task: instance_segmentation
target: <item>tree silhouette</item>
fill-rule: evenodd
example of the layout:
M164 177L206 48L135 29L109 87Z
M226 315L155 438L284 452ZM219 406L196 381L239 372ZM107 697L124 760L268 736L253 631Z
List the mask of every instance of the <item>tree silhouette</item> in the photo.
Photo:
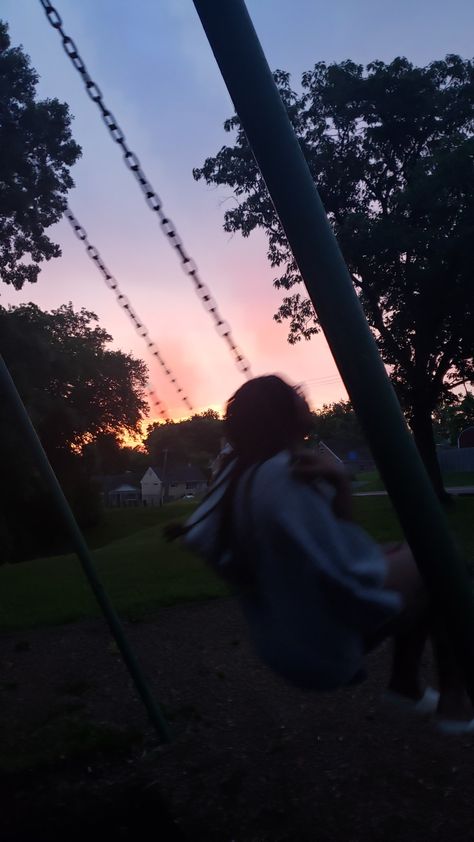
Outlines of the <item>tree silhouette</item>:
M38 77L21 47L11 48L7 24L0 22L0 278L20 290L25 282L37 282L41 261L60 256L61 249L49 239L44 230L59 220L66 206L66 193L74 184L69 171L81 153L81 149L72 138L70 128L71 116L67 105L55 99L37 100L35 94Z
M472 279L474 252L474 63L453 55L418 68L402 57L388 64L376 60L365 68L348 60L339 64L318 63L302 76L302 92L292 90L289 74L279 71L274 75L352 276L357 291L412 428L416 442L440 496L443 492L432 430L432 413L457 381L474 377L474 286ZM309 338L320 329L310 300L298 288L302 280L238 119L235 115L223 125L227 132L236 134L234 145L224 147L193 172L196 179L232 188L238 203L225 211L224 230L247 236L258 227L267 234L269 262L280 271L273 284L286 293L274 319L289 323L289 343Z

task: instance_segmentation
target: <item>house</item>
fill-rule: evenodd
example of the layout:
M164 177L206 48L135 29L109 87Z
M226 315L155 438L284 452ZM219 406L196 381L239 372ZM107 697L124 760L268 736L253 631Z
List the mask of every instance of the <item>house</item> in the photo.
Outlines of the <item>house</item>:
M153 467L149 467L141 479L141 490L142 502L144 506L158 506L162 504L164 496L164 485L160 477L163 473L160 469Z
M169 474L165 482L165 499L174 500L187 496L198 496L204 493L207 487L207 481L205 476L201 470L195 466L188 464L169 469Z
M368 447L357 440L353 439L337 437L323 439L319 442L319 446L327 455L332 454L337 461L341 461L351 472L366 471L373 471L375 468L375 463Z
M442 473L469 473L474 472L474 446L469 446L465 445L463 446L453 447L437 446L437 452L438 460Z
M141 505L141 490L139 476L131 471L127 471L122 474L105 476L98 476L94 478L100 487L103 504L107 507L120 507L137 506Z
M192 497L201 495L207 488L206 478L200 469L188 463L187 465L169 467L165 470L161 467L153 466L147 469L141 480L141 494L143 505L160 505L164 502L181 499L187 496Z
M461 431L458 438L458 448L474 448L474 426L469 426Z

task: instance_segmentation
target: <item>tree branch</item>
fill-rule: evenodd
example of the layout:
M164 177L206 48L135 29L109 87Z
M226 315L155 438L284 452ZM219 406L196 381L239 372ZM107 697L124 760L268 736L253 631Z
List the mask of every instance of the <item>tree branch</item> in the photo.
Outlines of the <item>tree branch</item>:
M410 379L410 374L413 367L409 354L405 353L396 341L383 321L383 315L375 295L367 284L365 284L351 273L352 280L356 288L360 289L370 304L373 324L376 329L380 334L382 338L393 355L404 368L408 378Z
M453 362L452 357L458 343L457 338L454 337L448 341L441 356L437 366L434 371L433 378L433 385L436 385L440 389L444 378Z

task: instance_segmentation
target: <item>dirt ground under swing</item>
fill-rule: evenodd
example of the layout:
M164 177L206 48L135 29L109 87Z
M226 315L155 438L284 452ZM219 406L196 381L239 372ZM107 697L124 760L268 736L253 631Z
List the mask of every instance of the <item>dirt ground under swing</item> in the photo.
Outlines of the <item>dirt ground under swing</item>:
M306 694L285 685L258 662L249 644L238 606L230 598L163 609L145 621L125 625L173 731L172 744L159 746L103 621L94 620L53 628L1 634L0 643L1 830L2 842L78 839L91 832L110 833L117 839L141 839L151 825L158 840L217 840L221 842L291 842L305 840L358 842L474 839L473 737L439 737L429 722L414 719L392 708L381 699L389 665L387 646L369 658L369 679L361 685L329 695ZM428 678L431 670L428 654L426 668Z

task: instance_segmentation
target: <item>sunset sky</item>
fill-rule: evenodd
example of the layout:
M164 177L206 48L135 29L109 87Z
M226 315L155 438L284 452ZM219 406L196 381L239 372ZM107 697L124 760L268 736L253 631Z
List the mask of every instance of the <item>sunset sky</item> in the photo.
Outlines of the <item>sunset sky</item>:
M248 239L223 233L222 224L226 202L232 201L230 190L215 190L193 180L192 169L230 140L223 130L223 121L232 114L232 106L191 0L57 0L66 32L75 40L91 74L102 89L107 104L117 118L190 253L256 374L280 372L296 383L304 383L313 407L347 396L323 337L292 347L286 341L287 327L272 320L282 295L271 286L274 275L267 262L265 237L256 233ZM57 33L51 29L38 0L2 0L0 16L9 23L12 45L22 44L40 76L39 95L67 101L74 116L73 133L84 154L72 171L76 186L68 198L71 207L149 329L162 354L187 391L196 411L210 406L220 409L227 398L243 381L221 339L217 335L130 174L125 167L79 77L64 54ZM319 60L338 61L349 58L361 63L403 55L420 65L453 52L469 58L473 54L474 8L473 0L397 0L333 0L248 0L248 6L271 67L289 70L296 86L303 72ZM148 360L145 347L64 220L48 233L62 246L63 257L45 264L36 285L27 285L18 293L2 284L0 303L4 305L31 301L48 310L66 302L95 311L114 339L114 346ZM159 367L150 363L150 379L173 418L187 414Z

